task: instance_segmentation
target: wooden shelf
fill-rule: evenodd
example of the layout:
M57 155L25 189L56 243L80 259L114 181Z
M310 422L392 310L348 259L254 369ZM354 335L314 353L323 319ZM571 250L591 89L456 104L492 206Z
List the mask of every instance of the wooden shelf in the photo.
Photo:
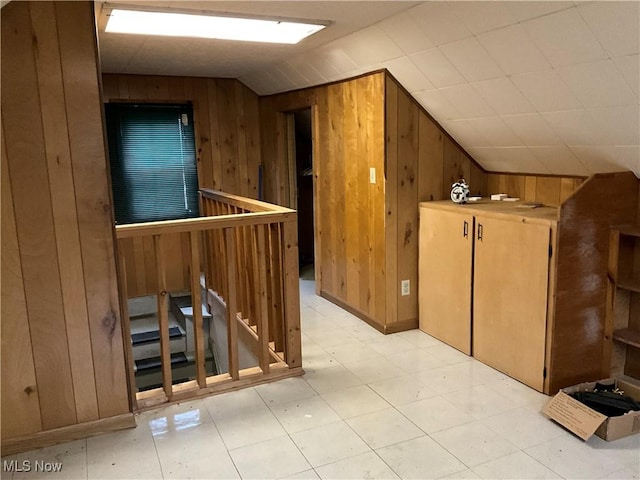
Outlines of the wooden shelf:
M624 329L615 330L613 334L613 339L625 344L630 345L637 348L640 348L640 331L634 329L628 328L622 328Z
M640 279L619 279L617 283L617 287L620 288L640 293Z

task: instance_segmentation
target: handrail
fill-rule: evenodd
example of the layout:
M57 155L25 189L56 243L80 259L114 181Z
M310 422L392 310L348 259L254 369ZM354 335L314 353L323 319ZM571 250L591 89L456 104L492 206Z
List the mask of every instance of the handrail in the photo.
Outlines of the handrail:
M266 211L223 215L164 221L119 225L115 227L117 239L163 234L184 233L227 228L232 227L257 225L267 223L291 222L297 220L297 214L294 210L286 209L289 211Z
M295 212L295 210L277 205L272 204L262 201L239 196L225 192L204 188L199 190L203 198L207 198L229 204L246 210L250 212L277 212L288 213Z
M137 390L134 378L127 296L128 287L137 284L136 270L138 266L146 267L146 279L151 279L152 291L156 293L160 336L162 387L135 393L134 407L142 408L290 376L303 374L301 366L297 236L297 211L223 192L204 189L201 193L201 217L168 221L120 225L115 228L119 247L120 277L123 311L123 331L129 345L126 351L132 393ZM203 317L198 308L194 308L193 327L196 369L194 378L174 385L172 372L168 318L170 289L167 271L186 275L187 288L191 290L192 306L200 305L204 299L209 308L222 308L227 341L228 371L208 378L205 369L205 341ZM250 348L256 356L256 367L241 368L239 342ZM206 287L206 296L200 294L200 287ZM174 262L177 256L183 263Z

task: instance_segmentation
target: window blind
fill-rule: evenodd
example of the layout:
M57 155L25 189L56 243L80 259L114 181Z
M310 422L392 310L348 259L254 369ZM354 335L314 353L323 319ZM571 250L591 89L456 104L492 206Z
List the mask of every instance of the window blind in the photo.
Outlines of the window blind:
M109 145L113 195L116 223L123 224L197 217L199 213L198 202L198 185L192 109L190 105L110 104L106 104L107 130Z

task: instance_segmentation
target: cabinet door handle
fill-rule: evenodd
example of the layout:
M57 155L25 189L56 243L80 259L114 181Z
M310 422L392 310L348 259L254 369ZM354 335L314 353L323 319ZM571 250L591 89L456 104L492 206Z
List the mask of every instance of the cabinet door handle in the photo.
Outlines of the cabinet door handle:
M478 224L478 230L477 228L478 233L477 237L479 241L482 241L483 235L483 228L482 224Z
M469 225L467 221L464 221L463 232L463 236L466 238L468 238L468 231Z

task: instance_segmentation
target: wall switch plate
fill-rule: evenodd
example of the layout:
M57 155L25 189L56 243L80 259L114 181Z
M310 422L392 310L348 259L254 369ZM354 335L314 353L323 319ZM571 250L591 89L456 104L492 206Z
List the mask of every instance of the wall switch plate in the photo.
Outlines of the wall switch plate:
M371 184L375 184L376 182L376 171L375 167L371 167L370 170L370 182Z
M402 296L406 296L410 295L410 280L402 280L401 283L401 294Z

